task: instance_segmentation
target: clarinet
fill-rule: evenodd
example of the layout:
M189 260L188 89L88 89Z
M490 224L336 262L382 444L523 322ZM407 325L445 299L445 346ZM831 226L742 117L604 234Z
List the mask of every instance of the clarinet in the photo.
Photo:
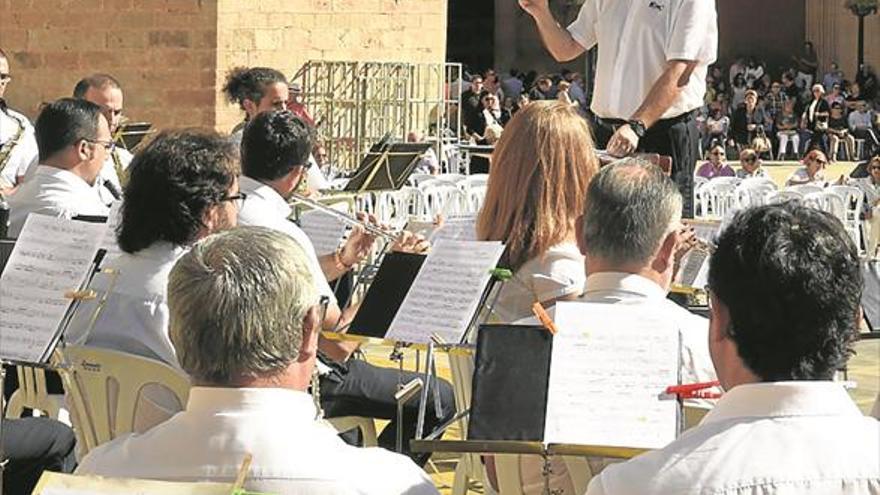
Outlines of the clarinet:
M5 114L17 122L18 128L14 136L0 147L0 175L1 177L9 163L13 149L20 143L24 136L26 128L25 124L23 120L11 114L7 111L5 103L0 98L0 110ZM16 184L9 184L10 188Z

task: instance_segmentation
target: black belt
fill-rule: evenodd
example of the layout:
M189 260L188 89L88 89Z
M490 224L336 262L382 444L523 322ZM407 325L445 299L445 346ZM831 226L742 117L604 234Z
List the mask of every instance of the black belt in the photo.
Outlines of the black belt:
M657 129L666 129L679 123L686 122L693 118L696 110L693 110L674 117L659 120L647 130L649 131ZM614 131L620 126L627 123L629 121L623 119L609 118L597 118L599 124Z

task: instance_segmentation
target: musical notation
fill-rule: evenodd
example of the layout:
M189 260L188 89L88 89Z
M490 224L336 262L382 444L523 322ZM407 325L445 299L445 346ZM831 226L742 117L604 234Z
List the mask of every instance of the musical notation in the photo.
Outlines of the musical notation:
M386 338L410 343L428 343L433 332L447 342L459 342L470 323L476 311L491 275L490 270L496 266L504 248L499 242L486 242L441 240L436 243L427 257L391 324Z
M441 240L452 240L477 241L476 228L477 215L464 215L462 216L453 216L444 219L443 225L434 231L429 239L432 243Z
M695 248L689 251L682 260L680 269L675 281L679 286L701 289L708 285L708 281L709 261L710 255L707 251Z
M671 322L629 305L561 302L556 305L555 321L559 330L554 339L551 361L544 442L643 448L659 448L674 440L676 432L676 402L657 399L669 384L679 383L679 333Z
M315 250L319 255L329 253L334 253L344 237L348 225L340 219L332 215L319 210L310 210L301 214L300 219L300 224L301 228L306 234L313 245Z
M36 363L41 362L72 302L64 296L66 292L81 286L87 277L105 229L105 225L77 221L40 215L29 215L0 279L0 358L15 361Z

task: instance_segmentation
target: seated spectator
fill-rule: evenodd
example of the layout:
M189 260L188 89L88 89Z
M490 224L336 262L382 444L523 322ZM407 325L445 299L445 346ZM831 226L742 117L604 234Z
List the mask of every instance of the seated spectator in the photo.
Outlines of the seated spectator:
M758 100L757 93L753 90L746 91L743 104L735 109L732 119L732 125L733 137L737 145L741 147L750 146L752 142L763 130L765 123L765 117L763 109L758 106Z
M847 119L843 111L843 105L836 101L831 107L827 130L826 130L829 140L829 157L831 161L836 161L838 154L840 142L843 142L846 150L848 159L852 160L855 156L855 139L849 132Z
M0 439L0 455L4 462L9 461L3 467L1 492L5 494L31 494L44 470L70 474L76 465L74 432L67 425L48 418L40 418L3 419L2 432Z
M548 76L545 75L538 78L534 88L529 92L529 96L532 101L545 100L551 100L556 98L556 91L553 85L552 79Z
M627 462L610 466L592 480L587 495L652 494L870 494L880 493L880 423L874 418L864 416L840 383L832 382L835 372L845 366L857 336L862 277L857 251L839 221L828 213L791 202L742 210L721 234L711 260L709 273L710 305L709 348L714 366L725 393L701 424L662 449L643 454Z
M504 96L499 78L495 70L490 68L485 71L484 78L484 91L494 94L500 102Z
M704 149L709 149L716 144L722 144L726 143L730 125L730 118L723 114L720 108L714 106L710 111L705 123L705 133L703 143Z
M851 186L858 187L864 194L864 200L862 217L865 221L864 226L866 227L865 246L868 259L878 257L878 244L880 244L880 154L872 158L867 166L868 176L866 177L846 180L846 184Z
M829 67L829 71L823 75L822 83L825 88L831 88L835 84L842 84L844 80L844 76L837 63L836 62L832 62Z
M736 177L741 179L754 178L768 178L768 173L763 169L761 160L757 153L752 148L746 148L741 151L739 156L740 164L740 169L736 171Z
M245 482L246 490L270 493L290 493L437 494L428 476L406 457L377 448L362 449L346 445L331 428L316 420L320 415L308 391L313 376L322 311L306 254L294 240L282 233L259 227L245 227L214 235L197 244L176 263L169 276L170 337L182 366L194 382L186 409L147 433L122 436L88 453L76 473L131 478L234 482L243 458L250 453L254 459Z
M502 79L500 85L505 97L515 98L522 93L524 88L522 80L517 69L511 68L507 76Z
M845 97L842 93L841 84L836 82L829 90L826 88L829 92L826 94L825 99L828 102L829 106L833 106L835 103L843 105L845 101Z
M871 156L880 149L880 142L877 135L873 127L873 115L867 103L862 102L848 115L848 123L850 131L855 138L864 140L865 144L865 154ZM862 157L855 157L854 158L859 159Z
M731 89L731 103L735 108L740 106L744 102L746 93L749 89L743 75L739 74L733 78Z
M562 80L557 86L557 99L565 104L570 105L568 106L578 107L579 104L572 99L569 92L571 85L568 81Z
M38 117L35 126L35 137L39 151L40 163L34 170L33 175L23 182L9 199L10 212L8 236L13 238L18 237L28 215L32 213L67 218L83 215L107 217L109 211L100 194L100 186L97 179L107 155L114 146L107 121L98 105L84 100L64 98L44 106Z
M825 168L828 163L828 160L824 152L818 149L813 149L806 154L803 160L804 166L797 169L788 177L785 183L786 187L791 186L809 184L825 187L828 183L825 179L824 172Z
M478 126L475 131L481 138L485 139L485 131L487 127L504 127L510 119L510 115L506 110L501 107L500 102L497 96L490 92L484 92L481 96L481 112Z
M708 151L708 161L704 162L697 170L695 176L702 177L710 180L716 177L731 177L736 175L734 171L726 162L724 145L717 144Z
M531 99L528 93L521 93L515 101L514 108L512 112L511 111L511 116L515 114L521 110L530 103L531 103Z
M771 82L769 90L763 96L765 112L771 120L776 120L783 109L785 100L787 99L782 90L782 84L778 82Z
M791 142L793 150L792 155L797 156L799 151L800 139L798 131L798 118L795 109L796 100L787 97L784 103L781 112L777 114L776 121L777 137L779 144L777 159L784 160L787 154L788 143Z
M464 134L469 136L475 133L475 129L479 127L480 114L481 110L481 96L483 92L483 78L479 74L472 77L469 88L465 92L461 94L461 121Z
M825 142L826 131L828 128L828 119L830 115L830 106L824 98L825 91L821 84L814 84L811 89L813 99L808 105L804 113L803 121L805 129L812 134L808 148L819 148L823 150L827 149Z
M849 86L848 92L845 99L845 104L848 110L851 111L856 110L861 104L866 103L866 99L864 97L861 93L860 85L856 82L852 82Z
M750 57L744 72L744 77L748 87L757 89L756 87L765 74L765 70L763 64L754 57Z

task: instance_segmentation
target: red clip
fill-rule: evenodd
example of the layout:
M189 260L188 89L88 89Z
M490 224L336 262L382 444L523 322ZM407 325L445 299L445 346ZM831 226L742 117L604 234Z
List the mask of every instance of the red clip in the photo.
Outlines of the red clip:
M670 386L666 388L665 393L670 395L674 395L681 399L691 399L695 398L708 399L716 399L721 397L721 393L707 391L707 389L719 386L721 385L718 381L688 384Z

